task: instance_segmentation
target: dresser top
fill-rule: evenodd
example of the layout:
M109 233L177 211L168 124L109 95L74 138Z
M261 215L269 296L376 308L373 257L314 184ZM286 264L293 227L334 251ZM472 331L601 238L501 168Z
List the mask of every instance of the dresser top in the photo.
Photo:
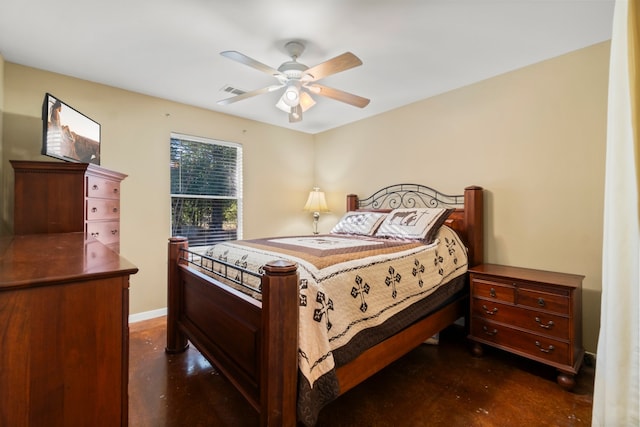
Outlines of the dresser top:
M68 173L89 174L97 176L102 176L106 178L121 181L125 179L127 175L116 171L110 170L94 164L89 163L69 162L32 161L22 160L10 160L11 165L16 172L39 173Z
M491 264L481 264L468 269L470 273L481 273L501 277L506 279L523 280L533 282L556 284L564 286L575 287L581 287L584 276L582 275L563 273L511 266Z
M9 236L0 238L0 292L16 288L51 285L56 284L134 274L138 271L137 267L121 256L93 238L86 238L83 232L75 233L40 234Z

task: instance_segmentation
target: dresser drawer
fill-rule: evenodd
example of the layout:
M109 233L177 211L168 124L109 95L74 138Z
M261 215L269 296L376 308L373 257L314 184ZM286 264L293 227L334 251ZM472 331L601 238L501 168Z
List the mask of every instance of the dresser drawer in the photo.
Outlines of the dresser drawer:
M528 332L514 329L479 318L473 318L471 324L471 332L476 339L492 344L505 349L514 350L524 355L560 365L571 365L571 353L570 345L566 342L545 337Z
M86 200L86 214L87 220L116 219L120 218L120 204L119 200L113 199L99 199L91 198Z
M517 290L517 304L540 310L550 311L555 313L570 314L570 304L569 295L560 291L555 292L550 289L545 290L531 289L522 287Z
M88 175L87 178L86 197L91 197L115 199L119 199L120 195L120 182L102 178L95 176Z
M472 301L472 316L498 322L516 327L530 330L532 332L561 339L569 339L570 335L570 322L569 318L551 314L541 313L537 311L491 301L483 300L474 298Z
M86 226L86 234L95 238L104 244L110 244L118 242L120 238L119 221L111 221L107 222L88 222Z
M515 287L501 283L478 278L472 277L472 296L475 297L490 299L511 303L515 303Z

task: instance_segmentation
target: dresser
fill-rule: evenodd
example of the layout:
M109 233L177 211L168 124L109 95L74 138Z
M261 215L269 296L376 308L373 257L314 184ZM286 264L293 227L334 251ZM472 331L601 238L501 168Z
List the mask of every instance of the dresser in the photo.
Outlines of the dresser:
M484 264L469 268L471 300L470 332L469 339L474 343L473 351L478 357L483 354L482 344L488 345L517 354L554 367L558 370L557 384L569 390L575 385L575 377L582 363L584 352L582 345L581 320L581 301L582 281L585 276L498 265Z
M3 349L0 353L0 426L105 426L126 426L128 422L128 342L129 276L138 272L136 267L100 242L82 232L74 233L20 235L0 238L0 334L3 338Z
M119 253L120 235L120 184L127 175L87 163L23 161L10 160L14 170L15 183L14 190L14 234L19 235L41 233L61 233L82 231L94 237L115 251Z

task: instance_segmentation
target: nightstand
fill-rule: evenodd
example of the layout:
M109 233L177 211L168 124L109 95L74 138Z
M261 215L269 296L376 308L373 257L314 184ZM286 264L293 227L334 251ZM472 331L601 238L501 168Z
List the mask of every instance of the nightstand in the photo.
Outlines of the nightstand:
M499 265L483 264L469 269L471 299L470 332L469 339L474 343L473 352L477 357L483 354L482 344L489 345L557 368L558 372L557 383L565 389L571 389L575 384L575 375L579 370L584 355L581 330L581 289L584 276Z

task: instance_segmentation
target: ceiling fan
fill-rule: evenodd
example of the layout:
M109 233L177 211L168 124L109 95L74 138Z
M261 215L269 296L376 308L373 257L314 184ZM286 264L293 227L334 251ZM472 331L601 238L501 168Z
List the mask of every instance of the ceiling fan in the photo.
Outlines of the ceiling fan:
M266 93L275 91L284 87L284 92L275 106L289 114L289 122L297 122L302 120L302 114L316 103L311 94L323 96L361 108L369 104L370 100L353 94L319 84L317 81L328 76L362 65L362 61L351 52L347 52L319 64L311 68L296 61L305 49L304 43L298 41L291 41L285 44L285 48L292 60L283 63L276 69L264 64L236 51L227 51L221 52L222 56L254 68L277 78L277 83L263 88L242 93L238 95L218 101L218 104L225 105Z

